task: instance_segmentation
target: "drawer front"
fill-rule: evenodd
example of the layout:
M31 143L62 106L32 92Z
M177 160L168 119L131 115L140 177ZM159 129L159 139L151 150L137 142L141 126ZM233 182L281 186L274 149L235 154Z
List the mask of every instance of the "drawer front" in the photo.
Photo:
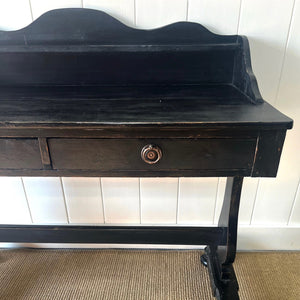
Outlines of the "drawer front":
M154 171L171 170L213 170L217 169L232 170L240 169L247 170L251 170L253 163L256 144L256 139L250 139L245 140L237 139L58 139L54 138L48 140L53 169L64 170L70 169L77 170L101 170L105 171L114 170L150 170ZM146 145L154 145L161 150L161 158L155 163L149 164L142 160L141 153Z
M43 169L39 147L38 139L20 139L0 138L0 169Z

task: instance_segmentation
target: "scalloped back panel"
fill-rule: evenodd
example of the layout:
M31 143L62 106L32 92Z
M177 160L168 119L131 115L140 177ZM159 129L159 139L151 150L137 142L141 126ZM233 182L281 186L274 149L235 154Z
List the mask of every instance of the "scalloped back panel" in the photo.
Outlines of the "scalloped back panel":
M74 85L86 86L91 85L123 85L192 84L231 83L233 79L233 69L235 58L241 47L236 36L223 36L214 34L199 24L184 22L175 23L162 28L150 30L141 30L128 27L105 13L99 11L87 9L62 9L50 11L28 26L20 30L8 32L0 30L0 85L5 86L37 86L45 85L49 86Z

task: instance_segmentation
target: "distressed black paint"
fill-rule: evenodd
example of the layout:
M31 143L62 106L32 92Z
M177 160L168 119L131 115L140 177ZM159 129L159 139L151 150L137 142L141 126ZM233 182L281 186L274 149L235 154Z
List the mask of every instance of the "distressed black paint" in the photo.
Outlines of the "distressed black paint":
M0 31L0 175L9 176L146 176L224 176L229 177L218 227L192 227L98 226L34 226L0 225L0 242L129 243L208 245L201 261L208 266L214 295L219 299L228 300L239 299L237 280L232 266L236 251L237 225L240 195L244 176L264 177L276 177L286 130L292 128L292 121L262 99L251 66L249 45L246 37L215 35L199 24L182 22L153 30L141 30L130 28L102 12L86 9L62 9L48 12L24 29L10 32ZM148 144L158 145L162 152L162 158L155 164L146 164L141 158L141 150Z

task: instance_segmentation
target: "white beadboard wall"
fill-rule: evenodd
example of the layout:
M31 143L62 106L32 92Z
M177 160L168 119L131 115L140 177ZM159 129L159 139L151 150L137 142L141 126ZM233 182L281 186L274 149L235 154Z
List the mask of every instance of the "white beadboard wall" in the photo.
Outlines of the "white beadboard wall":
M263 97L295 120L294 130L288 132L277 178L267 179L246 178L242 192L239 225L238 248L242 250L300 250L300 72L300 0L107 0L0 0L0 30L14 30L24 27L48 10L66 7L81 7L103 10L130 26L146 29L155 28L177 21L199 22L214 32L222 34L240 34L247 35L250 41L252 63ZM58 178L0 177L0 223L9 224L150 224L210 225L216 224L220 211L226 182L226 178ZM67 247L80 245L52 245L48 247ZM14 244L1 244L9 248Z

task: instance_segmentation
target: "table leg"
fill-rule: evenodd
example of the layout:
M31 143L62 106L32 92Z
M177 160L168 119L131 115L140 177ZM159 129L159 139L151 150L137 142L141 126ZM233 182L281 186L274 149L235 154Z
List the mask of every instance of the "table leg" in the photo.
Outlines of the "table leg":
M225 194L222 208L218 224L218 226L227 228L226 243L225 245L208 245L205 249L205 253L201 258L202 264L208 267L208 268L213 294L218 300L234 300L239 299L238 292L239 287L232 264L234 261L236 253L237 229L240 198L243 180L243 177L229 177L227 180Z

